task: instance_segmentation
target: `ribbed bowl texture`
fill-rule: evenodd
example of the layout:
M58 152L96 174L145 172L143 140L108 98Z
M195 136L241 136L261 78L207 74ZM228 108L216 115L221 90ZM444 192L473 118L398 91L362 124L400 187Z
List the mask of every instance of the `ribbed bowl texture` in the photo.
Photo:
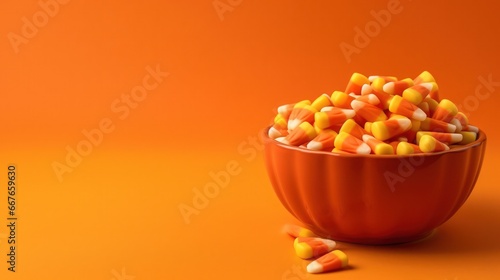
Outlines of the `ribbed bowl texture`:
M429 235L432 231L452 217L470 195L478 178L483 160L486 146L486 135L481 130L475 142L443 152L405 156L389 155L384 156L372 155L337 154L329 152L313 151L280 143L267 136L268 127L261 134L265 147L265 163L270 181L279 200L288 211L306 226L319 235L339 241L366 244L391 244L417 240Z

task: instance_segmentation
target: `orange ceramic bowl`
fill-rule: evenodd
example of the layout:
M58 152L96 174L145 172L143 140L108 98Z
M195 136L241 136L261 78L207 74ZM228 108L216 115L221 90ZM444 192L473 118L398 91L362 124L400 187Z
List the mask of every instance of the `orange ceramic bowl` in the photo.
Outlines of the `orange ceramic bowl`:
M486 147L486 135L481 130L475 142L444 152L404 156L389 155L385 156L340 154L309 150L280 143L267 136L268 127L261 135L265 146L265 163L270 180L276 194L283 205L290 213L319 235L339 241L367 244L388 244L412 241L425 237L451 217L463 204L471 193L479 175Z

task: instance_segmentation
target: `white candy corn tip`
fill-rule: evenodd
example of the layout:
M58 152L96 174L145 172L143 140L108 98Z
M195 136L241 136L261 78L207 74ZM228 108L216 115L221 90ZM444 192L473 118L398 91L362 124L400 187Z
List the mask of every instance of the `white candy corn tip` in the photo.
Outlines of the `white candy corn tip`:
M367 134L365 134L362 136L362 140L365 142L368 142L370 140L376 138L372 136Z
M459 132L462 131L462 125L458 119L454 118L449 122L452 124L456 126L456 128L455 132Z
M405 130L409 129L410 127L411 129L411 120L407 118L400 118L402 119L397 119L397 121L402 129Z
M427 117L426 113L422 110L422 109L418 108L413 112L412 118L419 121L424 121Z
M451 143L457 143L462 141L463 139L463 135L459 133L455 133L451 134Z
M356 114L356 112L354 110L350 109L341 109L342 111L345 115L347 119L352 119Z
M351 108L352 106L353 110L357 112L358 111L363 108L364 104L367 104L363 102L358 100L353 100L351 103Z
M368 94L368 100L370 104L374 105L378 105L380 102L379 98L374 94L370 94L372 93Z
M336 246L336 242L332 240L328 239L322 239L323 243L328 247L329 251L333 250Z
M288 123L288 130L292 130L299 126L302 122L302 121L298 119L293 119L295 120L290 120Z
M451 133L456 132L457 127L455 125L451 124L447 124L447 132Z
M306 145L307 149L314 150L321 150L323 146L322 147L322 143L315 141L311 141Z
M289 141L285 138L287 137L279 137L275 138L275 140L284 144L289 144Z
M287 112L288 111L287 108L289 105L282 105L277 108L277 112L280 114L283 114Z
M323 266L319 263L317 261L313 261L308 265L306 269L308 273L319 273L323 272Z
M268 136L273 139L277 139L275 138L279 137L283 135L276 129L277 128L271 127L268 132Z
M427 83L423 83L419 84L419 85L423 86L429 90L430 92L433 88L433 84L431 83L425 82Z
M363 143L356 149L356 153L359 154L369 154L371 153L371 149L368 144L364 143Z
M392 94L394 93L394 82L389 82L383 85L383 91L387 93Z
M479 132L479 128L475 126L471 125L467 125L467 131L478 133Z
M367 77L370 83L371 82L372 82L376 79L380 77L380 75L372 75Z
M322 108L321 108L320 112L327 112L333 110L333 108L336 108L333 106L326 106Z
M372 88L369 84L363 84L361 90L361 95L366 95L371 93L373 89Z

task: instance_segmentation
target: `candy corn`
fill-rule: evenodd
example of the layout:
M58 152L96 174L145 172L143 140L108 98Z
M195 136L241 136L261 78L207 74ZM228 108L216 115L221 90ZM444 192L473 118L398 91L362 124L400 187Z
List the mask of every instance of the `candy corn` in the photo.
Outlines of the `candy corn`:
M463 138L462 141L457 144L463 145L471 143L475 141L477 137L477 133L476 132L466 131L460 131L462 132L458 132L462 135Z
M459 132L465 129L466 131L468 128L468 119L466 115L461 112L457 112L457 113L450 122L452 124L456 126L456 132Z
M446 133L438 132L422 131L418 131L416 137L416 139L417 145L420 141L423 135L429 135L442 142L446 144L453 144L461 142L463 139L463 135L459 133Z
M356 99L362 96L363 95L358 95L352 92L348 94Z
M281 136L274 139L275 140L281 143L289 145L290 144L286 137L287 136Z
M392 146L380 140L379 140L372 136L364 134L362 138L365 143L367 143L373 152L378 155L387 155L394 154L394 150Z
M339 250L334 250L311 262L307 267L307 272L312 273L319 273L331 271L338 270L347 266L348 264L348 260L347 255L343 252Z
M386 83L386 81L382 78L377 78L372 82L371 86L373 95L374 93L380 101L380 107L383 109L387 109L388 105L388 101L391 99L391 95L387 93L383 90L383 88Z
M432 136L430 135L423 135L420 139L419 144L419 148L425 153L442 151L449 150L449 147Z
M333 250L336 246L336 242L332 240L315 237L297 237L294 241L294 247L296 255L303 259L309 259L315 257L319 257Z
M365 76L359 73L353 73L344 91L333 91L332 95L322 94L312 101L304 100L295 103L282 105L277 108L278 113L268 131L268 136L282 143L316 151L330 151L334 153L369 154L394 154L405 155L424 152L438 152L476 141L480 128L469 123L467 116L449 99L441 99L438 94L439 88L433 76L426 70L413 79L407 78L400 80L393 76Z
M432 99L436 101L437 103L440 100L438 92L438 85L434 81L430 81L428 82L418 83L420 84L415 83L415 85L422 85L426 87L429 91L427 97Z
M322 108L321 108L320 112L327 112L333 110L335 109L333 108L339 109L339 108L332 106L326 106ZM346 110L348 110L347 108Z
M336 124L342 123L348 119L354 117L355 113L353 110L343 109L337 108L332 106L330 110L322 112L316 112L314 116L314 125L320 129L324 129Z
M311 106L313 107L318 111L320 111L323 107L332 105L331 99L330 99L329 95L325 94L323 94L320 96L312 102Z
M411 122L408 118L405 117L401 118L393 118L386 121L382 121L374 122L371 126L371 132L375 138L383 141L389 139L407 131L411 128Z
M334 143L335 148L336 148L343 151L360 154L370 154L371 150L369 146L361 140L349 134L344 132L340 132L337 136Z
M278 114L282 115L287 121L295 104L286 104L278 107L277 110Z
M292 110L288 121L288 129L291 130L295 129L299 125L304 122L308 122L312 124L314 120L314 115L317 111L315 108L310 105L309 105L302 103L297 103Z
M364 84L369 84L370 82L367 77L361 74L357 73L353 73L349 81L347 87L346 85L345 93L349 94L351 92L356 94L359 95L361 94L361 89Z
M372 82L376 79L380 78L381 79L385 82L393 82L399 80L396 77L392 76L384 76L376 75L372 75L367 77L370 82Z
M411 143L405 142L402 141L397 144L396 153L398 155L406 155L418 153L422 153L422 152L419 146Z
M383 110L373 105L363 102L356 100L351 101L351 106L357 114L367 121L373 122L378 121L386 120L388 118L387 117Z
M313 126L310 123L306 122L302 122L301 124L291 131L289 135L286 136L286 139L289 145L298 146L307 142L310 141L316 137L317 133Z
M407 142L413 142L415 141L417 132L420 131L421 123L421 121L410 119L411 123L411 125L410 129L405 132L401 134L401 137L405 137Z
M335 139L338 134L334 130L328 129L327 130L323 130L319 132L315 138L308 143L306 147L311 150L316 150L331 151L334 147L334 143Z
M355 98L341 91L334 91L331 96L331 100L334 106L337 107L342 108L351 109L351 102L356 99Z
M423 72L419 74L416 78L413 79L414 83L417 84L428 82L435 82L435 80L433 76L427 71L423 71Z
M447 99L442 99L438 104L432 116L432 118L446 122L450 122L458 112L458 110L455 104L454 103Z
M478 133L479 132L479 128L475 126L469 124L469 125L462 127L462 130L465 131L469 131Z
M367 95L373 92L373 89L370 84L364 84L361 89L361 93L362 97L363 95Z
M433 87L432 84L428 83L424 83L420 84L417 84L411 87L404 90L402 94L403 98L416 105L417 105L423 101L424 99L430 92Z
M279 114L281 114L284 118L288 120L291 112L293 109L295 105L300 104L309 105L312 103L308 100L303 100L296 103L282 105L277 108L278 115Z
M429 97L427 97L422 101L428 104L429 110L429 114L426 115L431 116L433 115L438 105L438 101Z
M462 131L462 127L463 128L461 123L458 119L454 117L454 118L451 119L450 124L454 125L456 127L455 132L459 132Z
M430 112L429 104L424 100L425 101L423 101L419 104L418 105L418 106L426 115L427 116L431 115Z
M421 122L421 130L428 131L443 132L447 132L451 133L456 131L456 126L453 125L442 121L431 118L426 118L425 120Z
M362 136L368 133L352 119L347 119L349 120L346 120L340 129L339 132L344 132L349 134L359 139L362 139Z
M439 96L438 87L436 83L431 83L433 86L429 93L428 97L433 99L434 100L438 101L441 100Z
M283 115L279 114L275 117L273 126L269 129L268 134L272 139L274 139L281 136L285 136L288 135L287 126L287 121Z
M469 123L468 117L463 113L461 112L457 112L456 116L455 114L455 119L457 119L460 123L462 127L467 126Z
M383 86L388 82L385 78L381 77L375 77L371 82L370 86L372 90L372 93L376 91L377 92L382 92L386 93L383 90ZM390 94L385 93L388 95Z
M295 238L300 237L318 237L315 233L308 229L301 227L297 225L291 224L286 224L283 228L284 232Z
M373 122L365 122L364 127L365 131L370 134L372 134L372 130L371 132Z
M386 83L383 87L384 92L391 94L402 95L403 91L408 88L414 85L414 83L412 79L407 78L399 81L390 82Z
M391 112L405 116L409 118L421 121L425 120L427 117L424 111L422 111L419 107L397 95L394 95L390 102L389 109L390 113Z
M356 98L357 101L362 101L360 102L368 103L373 105L377 105L380 104L380 100L378 98L375 94L369 93L371 94L361 95L361 96Z

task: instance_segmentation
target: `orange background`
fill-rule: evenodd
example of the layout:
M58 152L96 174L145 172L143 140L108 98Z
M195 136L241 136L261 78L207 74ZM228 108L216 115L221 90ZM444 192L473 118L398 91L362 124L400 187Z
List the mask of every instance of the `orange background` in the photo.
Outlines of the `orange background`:
M495 1L474 1L466 5L433 1L239 1L235 0L171 1L68 1L43 22L43 10L38 1L6 0L0 11L0 115L2 122L0 142L0 166L16 165L18 170L17 273L7 272L7 229L0 226L0 274L2 279L128 279L233 279L475 279L493 279L500 271L497 261L500 256L499 197L496 162L500 155L497 126L500 85L500 44L496 37L500 30ZM441 96L462 104L471 121L487 133L488 145L482 172L471 197L452 219L439 228L433 236L423 242L393 246L339 245L350 257L351 267L341 272L322 275L304 275L305 262L294 256L291 240L280 231L282 225L294 221L275 197L265 172L260 144L253 140L274 116L274 109L279 105L343 89L353 71L373 76L379 74L413 78L424 70L430 71L438 81ZM186 224L179 210L180 205L193 205L194 189L200 190L213 180L209 173L224 171L227 164L236 164L236 175ZM115 130L103 134L101 141L58 181L53 162L65 163L68 147L74 149L86 139L82 131L95 131L103 119L109 120ZM111 106L143 83L147 66L154 67L170 74L123 118ZM388 4L399 7L387 22L373 30L367 42L347 59L339 46L343 43L355 46L356 29L375 24L373 13L388 9ZM11 43L12 34L23 36L24 19L40 23L19 46ZM0 192L0 222L7 223L7 189ZM492 80L494 85L480 87L482 78ZM217 11L213 2L222 3L227 10Z

